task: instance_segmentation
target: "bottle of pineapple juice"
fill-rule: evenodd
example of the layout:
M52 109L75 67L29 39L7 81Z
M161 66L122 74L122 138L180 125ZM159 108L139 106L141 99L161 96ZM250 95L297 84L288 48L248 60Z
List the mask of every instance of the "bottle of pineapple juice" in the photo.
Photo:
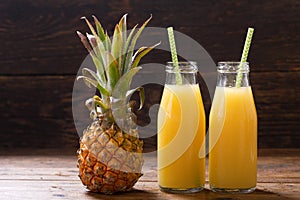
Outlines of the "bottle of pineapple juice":
M199 87L196 83L195 74L197 71L197 67L195 64L185 63L180 63L181 75L183 78L183 84L178 86L174 80L174 72L171 65L167 65L167 78L162 98L158 115L158 180L161 191L180 193L198 192L203 188L205 181L205 155L199 155L200 150L205 143L205 116L203 104Z
M246 62L243 71L242 87L236 87L234 82L237 74L236 66L240 63L226 62L220 62L218 68L219 77L210 113L209 126L209 179L210 187L213 191L232 192L238 192L247 193L253 191L256 187L257 165L257 118L256 111L251 88L248 78L249 68Z

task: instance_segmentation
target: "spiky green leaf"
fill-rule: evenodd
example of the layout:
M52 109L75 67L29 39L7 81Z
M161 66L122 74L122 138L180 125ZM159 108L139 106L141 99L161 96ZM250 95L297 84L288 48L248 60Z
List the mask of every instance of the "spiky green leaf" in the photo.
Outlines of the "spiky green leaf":
M125 45L127 36L127 15L129 14L124 14L120 21L119 22L119 27L122 34L123 42L123 46Z
M101 24L97 18L97 17L93 15L92 17L93 17L95 24L98 36L100 37L101 41L104 41L106 39L105 35L104 30Z
M96 109L97 109L99 106L101 110L101 114L102 113L106 112L109 108L109 106L105 104L99 96L95 95L93 98Z
M139 110L143 107L145 99L145 97L144 88L142 87L137 87L137 88L127 91L126 96L126 98L129 98L133 93L137 91L138 93L139 91L140 105Z
M99 90L100 91L104 89L99 85L97 81L91 78L84 76L79 76L78 75L77 80L82 79L83 79L84 82L90 89L92 85L93 86ZM109 96L109 92L108 94L104 92L102 95L104 95Z
M117 83L120 77L118 69L118 63L116 59L115 59L113 55L108 52L107 53L108 66L107 73L109 89L112 91Z
M80 18L86 21L84 22L88 23L87 24L92 33L96 39L97 43L101 43L101 40L99 36L98 36L96 31L93 26L88 19L84 16Z
M131 42L133 36L135 32L135 30L137 26L136 24L131 31L126 41L124 48L124 54L123 65L122 74L126 73L130 68L129 66L132 61L132 58L133 52L129 52L128 49Z
M84 82L90 89L92 86L97 87L98 83L97 81L91 78L84 76L77 76L77 80L83 79Z
M108 111L106 110L109 110L109 106L105 104L99 96L95 95L94 97L87 100L86 100L85 104L86 106L90 111L90 117L95 120L99 115L100 112L102 114Z
M103 86L106 82L106 77L104 72L105 68L104 70L104 65L102 61L100 61L99 57L94 56L96 55L90 54L94 64L96 68L97 73L101 81L101 84L103 84Z
M131 41L130 40L130 45L127 51L128 53L126 57L126 63L124 67L125 67L125 72L127 72L130 68L130 64L132 61L133 52L136 44L136 42L142 32L147 24L148 24L152 17L152 16L151 14L150 18L147 19L139 29L133 37Z
M130 89L130 84L133 77L141 68L142 67L137 67L130 70L122 76L121 76L114 89L112 92L112 94L113 98L118 99L124 99L126 96L127 91Z
M127 39L127 14L124 14L120 21L119 22L118 26L119 24L120 31L122 35L122 46L120 47L121 51L120 54L120 58L118 59L119 65L119 73L122 74L123 74L124 65L126 57L126 52L125 48Z
M120 33L121 31L122 37L122 53L121 51L122 62L119 64L123 64L123 59L124 55L126 52L125 53L125 48L127 36L127 15L129 14L124 14L119 23Z
M116 57L116 59L118 63L122 63L122 59L121 55L123 51L123 44L122 46L123 40L122 35L119 25L117 24L114 31L112 42L111 54L112 54L115 59ZM119 66L120 68L122 67L120 66Z
M92 37L94 36L87 34L88 37L84 36L81 32L77 31L77 34L81 40L81 41L85 47L88 51L95 65L97 70L97 74L100 76L102 83L106 83L106 80L104 72L104 63L101 53L100 55L101 48L100 50L98 46L96 41L96 44ZM88 38L89 36L89 40ZM91 46L92 44L92 48Z
M97 33L102 42L100 45L103 46L103 49L110 52L111 50L111 42L109 37L106 31L105 33L104 30L101 24L97 18L93 15L94 20L97 31ZM101 51L101 48L100 49Z
M86 37L88 38L89 43L92 47L93 49L93 53L94 53L96 57L101 58L101 49L98 43L97 42L96 38L94 37L95 36L88 33L86 33Z
M82 71L82 75L84 76L92 79L92 78L98 82L98 85L95 86L99 91L102 95L107 96L111 95L110 94L108 90L103 86L103 81L102 83L101 79L98 74L97 74L93 71L87 68L83 68Z
M131 65L131 68L133 68L137 67L142 57L143 57L147 54L157 46L161 43L158 43L150 47L142 47L137 51L133 57L133 61Z
M82 33L78 31L76 32L79 38L80 38L82 43L89 53L93 51L93 50L88 41L87 37L82 34Z
M86 100L85 104L86 106L90 111L95 110L96 113L98 107L100 108L103 113L104 110L104 112L108 110L109 108L109 106L103 102L101 98L98 96L96 95L92 98L90 98Z
M110 37L109 37L107 32L106 31L105 38L106 36L104 43L106 50L106 51L111 52L111 44L112 46L111 42Z
M105 56L106 56L105 54L106 50L103 42L101 41L102 42L97 41L97 38L93 35L86 33L86 35L90 43L93 48L93 51L95 55L99 60L102 64L103 65L105 65Z

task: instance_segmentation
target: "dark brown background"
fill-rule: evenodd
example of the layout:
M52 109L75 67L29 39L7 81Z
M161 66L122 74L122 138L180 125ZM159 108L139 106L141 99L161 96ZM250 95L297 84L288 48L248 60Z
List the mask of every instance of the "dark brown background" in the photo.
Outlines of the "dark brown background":
M300 53L300 0L281 0L267 1L257 0L249 1L227 0L175 0L171 1L163 0L144 1L140 0L123 0L117 1L97 0L55 0L51 1L37 0L0 0L0 7L0 154L10 153L22 149L51 149L63 152L75 152L78 142L78 137L73 123L71 102L73 82L78 69L86 55L85 51L75 33L76 30L88 31L84 22L80 20L81 16L97 15L101 22L108 30L112 30L114 25L124 13L129 12L129 27L137 23L141 24L152 12L153 18L149 26L160 27L174 26L176 30L188 35L201 44L210 54L215 62L222 60L239 60L247 27L251 26L255 27L254 40L249 58L251 65L251 80L259 118L259 147L300 147L299 103ZM155 59L164 62L155 51L147 59ZM155 142L151 142L147 146L154 146Z

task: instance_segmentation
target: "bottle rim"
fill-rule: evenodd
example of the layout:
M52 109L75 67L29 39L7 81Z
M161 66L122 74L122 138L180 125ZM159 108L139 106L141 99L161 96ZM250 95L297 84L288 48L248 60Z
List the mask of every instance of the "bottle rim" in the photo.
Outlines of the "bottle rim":
M217 67L218 72L223 72L221 73L229 72L231 73L240 71L245 73L250 71L249 62L232 61L219 61Z
M218 64L235 64L244 63L249 65L249 62L248 61L244 62L236 61L219 61Z
M193 61L180 61L179 63L178 61L179 68L179 72L182 73L194 73L198 71L198 69L197 62ZM166 71L170 73L174 73L176 72L175 69L174 62L169 61L168 63L167 61L166 67Z

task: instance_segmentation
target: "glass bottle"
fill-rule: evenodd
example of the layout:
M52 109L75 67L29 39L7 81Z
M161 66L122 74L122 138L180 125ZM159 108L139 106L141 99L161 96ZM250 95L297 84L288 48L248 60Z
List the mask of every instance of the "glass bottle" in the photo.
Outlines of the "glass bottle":
M205 155L201 155L200 148L205 149L205 113L199 86L197 83L196 74L198 70L197 66L195 62L179 62L179 73L177 73L172 62L168 62L166 68L166 80L158 114L158 180L161 191L175 193L188 193L197 192L203 189L205 182ZM181 77L182 83L178 82L178 77Z
M217 67L218 75L218 80L210 113L209 126L209 182L211 190L217 192L244 193L248 193L255 190L257 177L257 116L251 88L249 81L249 63L231 62L219 62ZM240 72L241 83L240 86L236 86L237 77Z

